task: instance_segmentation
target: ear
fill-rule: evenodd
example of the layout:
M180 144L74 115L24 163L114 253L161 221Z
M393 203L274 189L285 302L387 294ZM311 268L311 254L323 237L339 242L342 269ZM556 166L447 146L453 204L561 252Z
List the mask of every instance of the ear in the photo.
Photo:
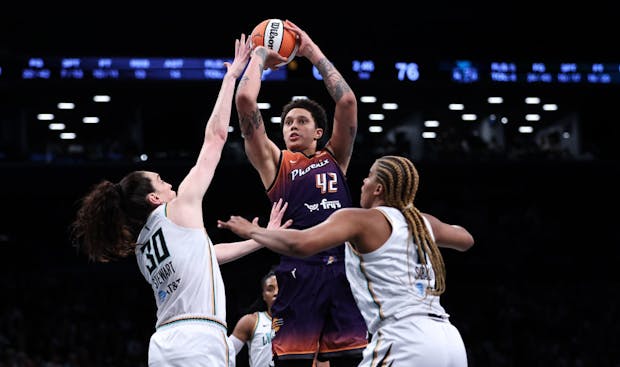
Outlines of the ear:
M374 191L373 192L374 195L377 196L382 196L384 193L384 188L382 184L380 183L379 182L376 186Z
M147 195L147 200L152 204L155 206L161 205L163 202L159 196L154 192L152 192Z
M316 130L315 128L315 135L314 140L318 140L317 141L321 139L323 135L324 131L325 130L321 128L317 128Z

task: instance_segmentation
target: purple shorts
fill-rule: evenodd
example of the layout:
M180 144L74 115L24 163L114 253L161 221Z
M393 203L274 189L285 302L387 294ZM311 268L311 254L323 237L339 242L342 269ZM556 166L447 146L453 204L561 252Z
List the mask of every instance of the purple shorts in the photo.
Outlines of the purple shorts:
M280 359L312 359L317 350L321 359L350 355L360 355L367 343L367 328L354 299L346 276L344 259L331 256L327 259L308 261L307 259L299 260L284 257L275 270L279 288L278 295L272 308L274 335L272 342L273 353Z

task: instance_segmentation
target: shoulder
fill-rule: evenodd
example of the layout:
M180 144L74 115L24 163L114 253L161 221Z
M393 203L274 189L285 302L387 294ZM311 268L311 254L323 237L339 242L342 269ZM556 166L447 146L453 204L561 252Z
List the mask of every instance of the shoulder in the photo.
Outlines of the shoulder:
M235 326L232 334L240 340L246 342L252 339L257 321L258 316L256 312L254 313L246 314L240 318Z
M334 159L336 159L335 155L328 145L327 145L322 148L318 150L317 151L317 155L326 155L326 154L330 156Z
M371 222L384 215L378 210L361 208L350 207L346 207L348 208L343 208L336 211L330 215L330 219L338 221L354 221L354 223L362 224L368 221Z
M245 335L247 335L249 340L253 331L258 319L258 314L256 312L252 313L246 314L240 318L235 327L235 331L241 332Z

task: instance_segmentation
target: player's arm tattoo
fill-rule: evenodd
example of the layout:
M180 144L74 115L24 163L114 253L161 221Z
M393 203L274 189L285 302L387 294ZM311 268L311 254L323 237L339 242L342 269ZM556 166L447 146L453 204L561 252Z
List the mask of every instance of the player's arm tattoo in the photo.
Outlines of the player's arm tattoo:
M254 132L260 129L264 126L262 116L258 108L257 109L248 113L239 113L239 122L241 133L243 138L245 138L253 136Z
M239 125L242 137L242 138L252 137L255 131L264 128L263 120L258 107L256 110L245 113L239 111ZM258 72L259 70L258 80L261 80L264 70L265 60L267 56L267 50L262 48L254 50L253 57L258 58ZM245 86L250 80L250 76L244 75L239 82L238 90L245 87Z
M259 48L254 51L254 56L256 57L260 57L259 69L261 78L264 71L265 65L265 61L267 57L267 50L263 48Z
M318 62L316 66L322 77L329 93L334 100L334 101L338 102L343 95L351 90L350 86L347 83L342 76L334 66L327 58L323 58Z

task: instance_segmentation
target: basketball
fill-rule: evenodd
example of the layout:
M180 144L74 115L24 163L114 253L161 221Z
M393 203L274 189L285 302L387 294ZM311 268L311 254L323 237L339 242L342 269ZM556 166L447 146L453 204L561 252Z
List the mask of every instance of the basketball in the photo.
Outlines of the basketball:
M252 47L263 46L276 51L282 56L287 58L287 62L277 65L282 66L287 64L293 60L296 54L298 47L298 42L294 32L284 29L284 22L279 19L266 19L255 26L251 34L251 39Z

